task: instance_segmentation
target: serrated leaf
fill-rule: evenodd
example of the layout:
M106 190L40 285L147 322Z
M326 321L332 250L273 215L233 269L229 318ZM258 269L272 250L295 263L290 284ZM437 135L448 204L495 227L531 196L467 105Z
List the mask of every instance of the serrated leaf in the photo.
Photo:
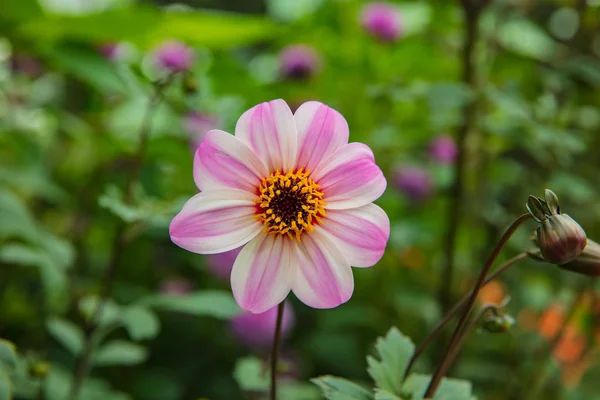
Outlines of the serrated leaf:
M241 389L249 391L258 391L267 390L269 386L269 371L264 366L260 359L253 357L247 357L236 360L233 376Z
M179 296L163 295L156 295L142 300L139 304L154 307L158 309L178 312L200 316L210 316L222 319L229 319L241 313L242 311L235 301L230 292L209 290Z
M470 382L465 380L449 378L443 378L434 396L433 400L472 400L472 386ZM411 400L423 400L423 397L431 380L431 375L415 374L413 373L407 378L402 387L402 391L403 395L411 396Z
M152 312L146 308L141 306L132 306L125 309L122 316L125 327L133 340L138 340L151 339L157 336L160 330L160 322L157 316Z
M81 329L76 325L70 321L59 317L51 317L48 321L46 325L49 332L55 340L56 340L74 355L79 355L83 347L84 339L84 335Z
M402 379L404 375L409 362L414 352L415 347L410 338L401 334L397 328L393 327L389 331L385 337L377 339L375 347L379 356L379 360L373 357L367 357L368 368L367 370L369 374L374 380L377 387L391 393L398 394L402 383Z
M17 358L15 345L11 342L0 338L0 362L12 368L16 366L17 362Z
M373 400L374 398L373 394L369 391L361 386L355 383L345 379L332 376L321 376L310 380L317 385L321 390L324 396L328 400Z
M122 340L113 340L101 346L95 353L93 359L94 364L98 366L129 365L135 365L144 362L147 357L147 351L144 347L134 343Z
M375 398L375 400L404 400L398 396L387 391L383 390L376 389Z

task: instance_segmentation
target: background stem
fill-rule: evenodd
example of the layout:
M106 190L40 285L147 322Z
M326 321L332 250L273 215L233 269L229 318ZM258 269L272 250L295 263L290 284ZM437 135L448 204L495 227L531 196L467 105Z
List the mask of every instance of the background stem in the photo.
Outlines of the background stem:
M283 301L278 305L277 316L274 338L273 343L271 354L271 377L270 400L277 400L277 368L279 355L279 351L281 339L282 327L282 323L284 310L284 306L285 302Z

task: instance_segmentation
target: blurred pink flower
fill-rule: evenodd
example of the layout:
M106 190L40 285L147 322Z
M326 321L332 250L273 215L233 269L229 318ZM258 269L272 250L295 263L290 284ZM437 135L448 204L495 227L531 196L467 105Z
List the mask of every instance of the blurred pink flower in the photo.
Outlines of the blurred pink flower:
M188 280L184 278L170 278L163 281L160 286L159 292L163 294L174 295L183 295L188 293L193 290L193 284Z
M432 193L432 180L428 171L419 167L413 166L403 166L397 168L394 173L393 180L393 184L395 188L406 195L411 201L418 201L426 199Z
M431 159L437 162L444 164L450 164L454 163L458 154L458 149L456 144L451 136L447 135L440 135L435 138L430 144L429 149L429 154Z
M195 56L193 50L189 47L182 43L174 40L170 40L162 43L155 51L154 55L157 65L172 72L182 72L190 70L193 64Z
M40 77L44 71L44 67L41 61L37 58L28 54L24 53L16 53L11 56L10 62L10 66L13 72L20 73L24 74L32 78Z
M279 56L280 72L283 77L295 79L305 79L317 73L320 66L320 57L314 48L306 45L292 45L285 48L280 52Z
M221 253L213 254L207 256L207 265L212 274L219 279L228 280L230 279L232 269L235 261L237 257L241 250L241 247L232 250Z
M281 303L291 291L304 303L315 308L333 308L349 300L355 287L351 267L369 267L378 262L384 252L390 232L389 220L385 212L373 203L385 190L386 181L369 147L360 143L348 143L348 123L338 112L319 102L303 103L294 114L282 99L258 105L244 113L237 122L234 136L218 130L208 132L196 153L194 163L194 179L201 192L189 200L171 222L170 233L172 241L184 249L201 254L222 253L244 245L233 266L231 281L234 297L243 309L256 313L261 313Z
M403 28L401 16L398 10L393 4L382 2L375 2L366 5L361 12L361 25L369 34L383 42L391 42L397 40L402 34Z
M231 330L235 338L243 345L249 348L257 350L267 350L273 343L278 307L274 307L262 313L255 314L250 312L245 312L233 318L230 323ZM284 312L282 322L282 338L285 338L291 331L294 325L295 317L292 306L286 302L284 306Z
M98 45L98 50L102 56L104 56L107 60L112 61L117 61L122 58L125 52L123 46L118 43L112 42L102 43L99 47Z
M220 119L216 116L195 111L189 111L183 119L184 128L190 137L190 143L194 151L197 149L205 135L209 131L217 128L220 124Z

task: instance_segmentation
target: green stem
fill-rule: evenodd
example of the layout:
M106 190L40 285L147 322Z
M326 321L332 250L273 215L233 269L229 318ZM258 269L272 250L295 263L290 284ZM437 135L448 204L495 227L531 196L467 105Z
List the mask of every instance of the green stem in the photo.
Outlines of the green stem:
M449 359L453 352L453 349L456 345L460 334L473 307L480 290L484 283L487 275L494 262L502 249L509 239L523 222L529 219L532 216L528 213L518 217L509 227L493 250L482 270L468 300L467 305L463 314L456 327L440 363L434 374L429 386L425 394L424 398L431 398L434 394L443 376L444 376L451 364Z

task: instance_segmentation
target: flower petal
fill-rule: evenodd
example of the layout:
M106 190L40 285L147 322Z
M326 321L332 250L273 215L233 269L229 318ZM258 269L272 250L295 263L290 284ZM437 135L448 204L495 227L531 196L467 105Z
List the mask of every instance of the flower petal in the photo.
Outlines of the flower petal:
M219 130L211 130L205 136L196 152L194 162L194 179L199 189L204 190L218 188L230 188L241 189L255 193L262 178L269 175L266 166L246 144L234 136Z
M235 130L236 137L248 144L260 158L264 160L270 172L277 170L287 171L295 166L298 143L298 135L293 115L287 104L283 100L279 99L266 103L262 103L245 112L237 122Z
M350 143L337 150L330 158L319 165L312 175L312 179L321 186L327 204L326 209L343 209L360 207L369 203L380 197L386 188L387 182L381 170L375 163L373 154L369 147L361 143Z
M214 254L231 250L243 245L252 239L263 229L263 225L255 217L256 204L254 200L256 195L237 189L219 189L199 193L190 199L184 206L181 212L175 216L170 225L170 235L173 242L184 249L201 254Z
M342 115L335 110L319 102L311 101L303 104L298 108L294 115L299 137L299 145L298 158L296 167L312 171L316 168L321 160L325 160L330 156L339 148L348 143L349 131L348 124Z
M298 264L292 285L292 291L304 303L315 308L333 308L349 300L353 292L354 284L351 267L340 250L333 241L316 229L309 234L305 234L302 238L302 243L295 243L297 251Z
M344 255L351 266L360 267L369 267L377 263L381 258L385 250L390 233L390 222L386 213L377 205L371 203L361 207L343 210L328 210L322 224L315 227L316 230L321 230L332 239Z
M288 238L280 235L262 234L256 237L243 248L235 261L231 275L232 291L237 302L243 309L255 313L262 313L282 302L289 293L291 274L297 264L297 260L293 255L292 241Z

